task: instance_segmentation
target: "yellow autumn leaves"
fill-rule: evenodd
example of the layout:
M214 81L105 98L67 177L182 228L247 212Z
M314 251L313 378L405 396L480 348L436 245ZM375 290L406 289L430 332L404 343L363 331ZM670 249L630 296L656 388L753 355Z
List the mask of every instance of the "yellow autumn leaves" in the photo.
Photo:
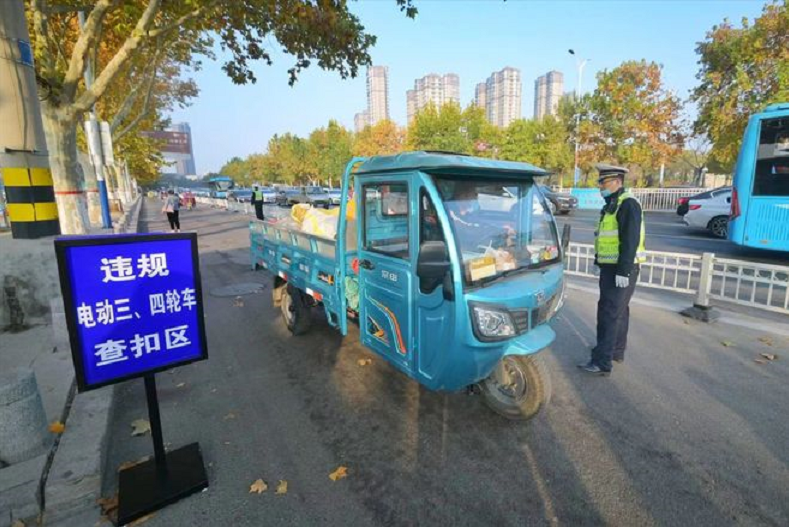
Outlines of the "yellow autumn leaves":
M262 494L268 490L268 484L261 478L259 478L250 485L249 493ZM328 475L329 479L335 482L348 476L347 467L343 466L339 466L337 469ZM280 479L275 491L275 495L283 495L288 493L288 482Z

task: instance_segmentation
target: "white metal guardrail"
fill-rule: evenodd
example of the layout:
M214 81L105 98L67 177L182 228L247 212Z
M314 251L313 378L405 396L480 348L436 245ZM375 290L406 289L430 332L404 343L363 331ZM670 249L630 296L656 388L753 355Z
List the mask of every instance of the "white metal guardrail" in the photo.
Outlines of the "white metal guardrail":
M678 188L674 189L638 188L631 188L630 191L639 201L642 205L643 210L648 211L656 211L673 210L677 207L679 198L688 197L710 190L706 188Z
M641 265L639 280L640 286L677 292L696 296L694 305L708 306L711 299L762 309L789 315L789 266L772 265L717 257L711 253L700 255L652 251L647 251L647 261ZM594 246L589 244L570 243L565 271L570 275L593 277L599 273L594 263ZM254 216L254 208L247 203L228 202L224 199L197 197L197 203ZM285 216L290 210L267 207L267 216Z
M656 188L629 188L630 192L638 199L644 211L668 211L676 209L679 198L692 196L710 190L709 188L674 188L670 189ZM578 189L568 188L564 189L554 186L553 190L560 192L571 193L579 200L579 208L590 210L597 210L603 206L603 201L597 189Z
M705 253L701 256L687 254L647 251L647 261L641 265L639 280L641 286L696 295L695 305L708 306L710 299L719 300L789 315L789 267L715 257L713 253ZM594 260L594 245L571 243L568 250L567 275L594 276L598 275Z
M728 301L781 313L789 314L789 266L783 266L748 262L722 258L716 258L712 254L708 261L703 264L708 265L710 270L709 274L710 278L706 284L706 289L700 288L699 295L707 294L709 298Z
M702 257L688 254L647 251L647 261L641 265L641 271L639 277L639 285L678 292L691 294L696 292L701 270L701 263ZM571 243L568 250L569 257L566 269L567 274L585 276L595 276L599 274L594 263L594 245Z

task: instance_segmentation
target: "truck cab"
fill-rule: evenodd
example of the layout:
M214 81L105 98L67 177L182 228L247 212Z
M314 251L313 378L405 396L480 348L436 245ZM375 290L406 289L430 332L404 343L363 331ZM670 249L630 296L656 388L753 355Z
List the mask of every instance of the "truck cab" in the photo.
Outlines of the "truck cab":
M550 208L534 181L548 173L532 165L429 152L415 152L354 161L349 165L343 185L331 285L317 277L328 272L320 258L307 258L316 278L303 281L286 272L288 291L281 275L274 285L288 306L285 315L303 310L300 304L323 305L330 323L347 335L349 322L358 324L361 342L407 375L430 389L453 391L476 386L492 410L513 419L531 418L549 401L550 380L538 352L551 345L556 336L549 324L563 303L563 251ZM301 260L298 251L290 251L287 259L289 268ZM319 292L320 301L302 291ZM266 266L279 266L276 256Z

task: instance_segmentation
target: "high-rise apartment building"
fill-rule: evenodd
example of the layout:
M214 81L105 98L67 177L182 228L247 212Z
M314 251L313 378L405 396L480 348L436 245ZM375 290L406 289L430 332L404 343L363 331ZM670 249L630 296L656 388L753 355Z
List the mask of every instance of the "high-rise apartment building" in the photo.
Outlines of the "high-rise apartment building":
M474 102L476 106L486 110L487 106L487 84L483 82L484 83L478 83L475 87L475 97Z
M489 122L498 127L506 127L513 121L521 118L522 86L520 70L510 67L506 67L500 71L493 73L487 80L485 84L485 101L486 115ZM480 100L481 85L478 85L476 102Z
M557 116L559 103L564 93L564 88L563 73L556 71L551 71L544 75L537 78L535 83L534 118L541 119L548 115Z
M355 132L358 133L360 132L369 125L369 115L367 111L365 111L355 114L354 119L354 124Z
M453 73L449 73L444 75L430 74L416 80L414 84L414 89L406 91L408 123L412 122L418 112L429 105L432 104L438 108L448 103L452 102L460 104L460 85L459 76Z
M388 67L384 66L370 66L367 70L367 102L368 124L373 125L380 121L389 119L388 76Z

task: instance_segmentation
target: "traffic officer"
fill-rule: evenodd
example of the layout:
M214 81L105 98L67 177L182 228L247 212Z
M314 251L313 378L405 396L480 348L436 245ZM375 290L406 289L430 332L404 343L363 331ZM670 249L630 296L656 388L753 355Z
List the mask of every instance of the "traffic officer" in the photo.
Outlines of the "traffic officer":
M259 186L255 185L253 188L253 192L252 194L251 201L255 208L256 216L258 220L264 220L264 216L262 207L264 203L263 196L263 192L259 190Z
M599 175L598 184L606 205L602 208L595 240L595 263L600 269L600 296L597 313L597 342L591 353L591 360L578 366L585 372L598 375L609 375L612 369L612 361L623 362L629 325L629 304L638 280L640 263L645 262L645 227L641 204L623 187L627 169L610 165L597 164Z

